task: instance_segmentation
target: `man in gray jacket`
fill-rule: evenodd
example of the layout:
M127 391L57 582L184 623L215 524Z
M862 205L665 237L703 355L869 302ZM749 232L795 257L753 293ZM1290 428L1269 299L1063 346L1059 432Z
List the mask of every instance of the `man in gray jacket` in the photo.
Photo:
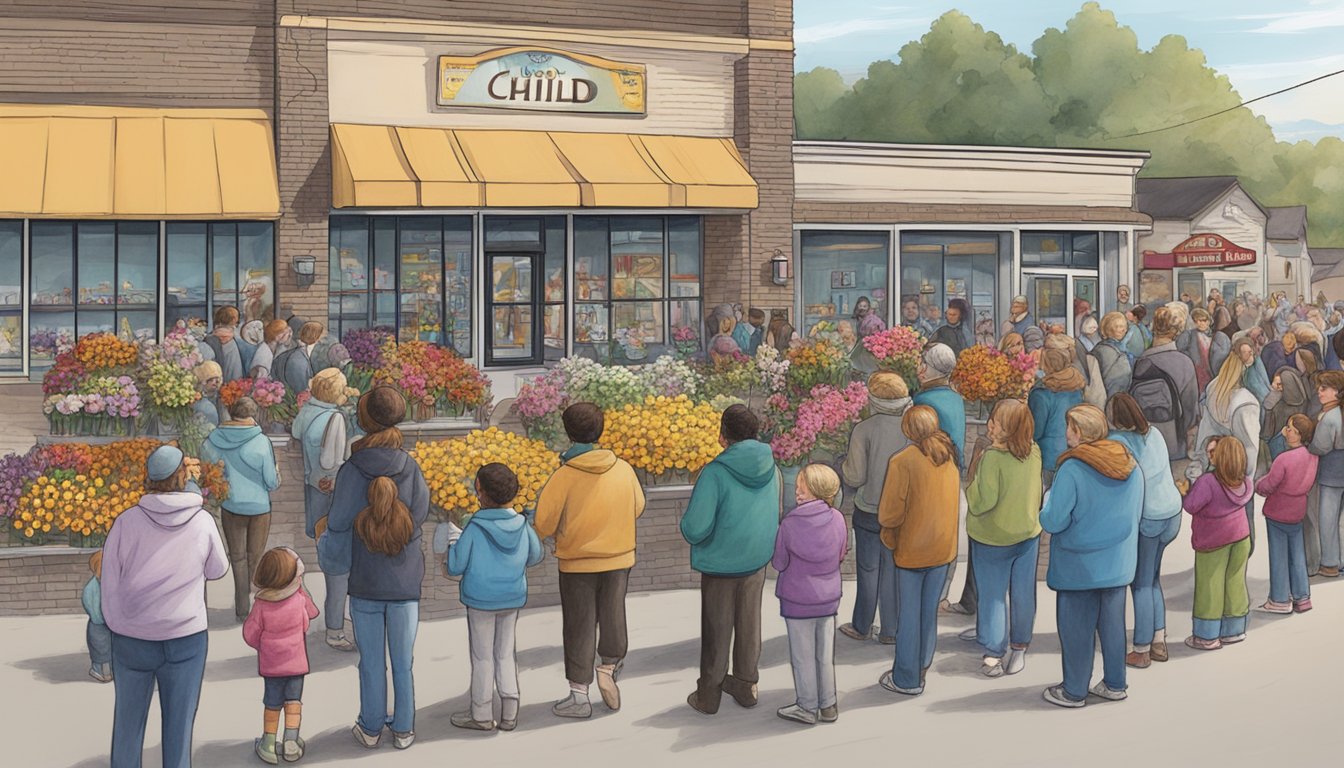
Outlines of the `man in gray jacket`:
M878 638L883 644L894 645L897 615L896 573L892 552L881 542L877 511L890 458L910 444L901 429L902 417L911 403L906 382L897 373L877 372L868 379L870 415L853 429L842 471L846 484L858 489L852 520L854 529L857 578L856 596L852 620L838 630L851 639L865 641L875 633L874 618L880 611L881 633Z

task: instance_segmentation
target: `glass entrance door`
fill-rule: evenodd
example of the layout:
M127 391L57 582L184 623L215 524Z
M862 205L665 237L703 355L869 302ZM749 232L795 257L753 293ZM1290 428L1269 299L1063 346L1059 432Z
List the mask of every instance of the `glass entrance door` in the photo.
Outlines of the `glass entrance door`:
M488 365L540 365L542 361L541 313L536 310L535 298L541 294L540 279L543 273L540 254L497 253L489 255L490 279L487 308L488 330L486 357Z
M1047 329L1053 325L1060 325L1068 335L1077 335L1076 323L1078 315L1084 313L1099 317L1100 280L1095 273L1062 271L1054 272L1023 271L1024 294L1028 298L1030 309L1036 321Z

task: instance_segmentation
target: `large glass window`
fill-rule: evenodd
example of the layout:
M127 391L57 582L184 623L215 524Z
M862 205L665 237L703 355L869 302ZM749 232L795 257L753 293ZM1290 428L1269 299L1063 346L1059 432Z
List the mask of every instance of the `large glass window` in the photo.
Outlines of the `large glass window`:
M1008 281L1006 275L1011 266L1007 236L997 234L901 233L900 290L902 302L902 323L918 325L925 333L934 331L944 324L943 313L951 300L958 299L967 302L971 314L963 323L963 332L967 346L982 342L992 342L996 336L997 324L1001 318L999 288ZM911 321L916 305L921 321Z
M1026 267L1058 267L1080 269L1097 269L1099 265L1100 249L1100 238L1097 232L1025 232L1021 234L1022 264Z
M338 337L349 329L379 326L392 327L400 340L422 340L451 346L464 357L472 355L472 271L472 225L470 217L411 216L402 217L332 216L330 222L328 323Z
M237 308L243 323L255 320L266 321L275 318L274 257L273 223L267 222L169 222L165 225L166 239L167 285L165 315L165 326L171 327L181 320L209 323L216 307L231 306Z
M30 360L34 367L45 367L53 361L57 348L91 332L113 332L131 336L154 337L157 330L159 226L157 222L73 222L35 221L30 224L30 262L32 266Z
M639 363L669 352L677 332L687 328L703 338L701 284L703 236L701 218L688 216L668 217L625 216L621 217L576 217L574 221L574 278L576 294L574 308L574 352L603 362Z
M22 307L22 297L24 272L23 255L23 222L12 221L0 221L0 374L22 371L24 337Z
M844 323L854 334L858 332L856 313L865 302L869 311L886 323L889 318L888 294L890 251L890 237L888 233L851 231L805 231L800 233L801 249L801 280L803 305L801 333L809 334L822 323L837 331Z

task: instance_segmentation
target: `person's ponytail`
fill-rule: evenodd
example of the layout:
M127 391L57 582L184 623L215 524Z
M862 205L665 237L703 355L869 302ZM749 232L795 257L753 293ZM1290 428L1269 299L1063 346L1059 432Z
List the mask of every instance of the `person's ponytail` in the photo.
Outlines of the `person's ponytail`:
M354 522L355 533L370 551L392 557L401 553L409 543L414 533L414 523L408 507L399 499L397 485L390 477L375 477L370 484L367 493L369 505L358 514Z

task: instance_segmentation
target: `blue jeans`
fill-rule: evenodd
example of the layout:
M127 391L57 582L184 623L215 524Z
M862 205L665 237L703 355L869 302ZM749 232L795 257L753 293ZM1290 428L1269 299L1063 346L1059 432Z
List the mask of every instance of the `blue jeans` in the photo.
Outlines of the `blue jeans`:
M147 641L112 633L112 657L115 691L114 719L110 765L114 768L140 768L150 703L157 683L162 717L162 763L165 768L188 768L191 764L192 733L200 695L208 647L208 634L204 631L185 637L162 641Z
M881 542L880 533L854 526L857 579L855 601L851 623L859 633L865 635L872 631L875 616L880 615L880 630L885 638L894 638L897 624L897 602L896 569L891 551Z
M1157 630L1165 630L1165 598L1160 579L1163 553L1165 549L1178 535L1181 524L1181 515L1177 514L1167 520L1156 521L1142 520L1140 526L1136 574L1131 589L1133 595L1135 624L1133 631L1133 641L1136 647L1150 646Z
M1270 582L1269 599L1274 602L1283 603L1305 599L1311 597L1306 565L1305 546L1302 523L1289 524L1266 519L1270 569Z
M1099 636L1103 660L1103 682L1112 690L1126 690L1125 587L1057 591L1057 620L1060 639L1065 693L1071 700L1080 701L1087 697L1093 669L1095 648Z
M1007 653L1010 637L1013 645L1025 647L1032 641L1036 606L1036 573L1039 544L1039 536L1008 546L994 546L971 540L970 547L975 563L974 575L978 593L978 608L976 618L977 641L983 646L988 656L1001 658Z
M906 689L921 689L922 672L931 665L937 642L937 611L945 578L949 566L945 564L937 567L918 569L896 568L898 612L896 639L892 677L896 686Z
M376 735L388 724L395 733L413 732L415 713L413 670L413 650L418 624L418 601L383 601L362 599L350 596L350 607L356 645L360 654L358 668L360 687L360 712L357 723L367 734ZM389 654L391 658L394 698L393 717L387 715L387 662Z

